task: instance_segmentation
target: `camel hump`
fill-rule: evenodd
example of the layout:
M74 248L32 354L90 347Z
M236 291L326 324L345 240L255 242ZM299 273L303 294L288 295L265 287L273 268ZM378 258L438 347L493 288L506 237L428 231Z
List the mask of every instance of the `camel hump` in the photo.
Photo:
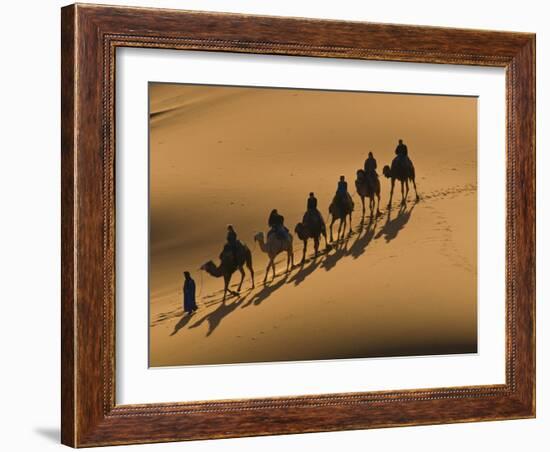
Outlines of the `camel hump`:
M349 193L347 191L344 196L337 194L334 197L332 202L329 207L329 211L333 217L337 218L341 218L352 213L354 209L354 203Z
M410 158L406 155L401 154L394 158L391 165L390 176L392 175L398 179L403 180L406 178L414 178L414 166Z
M302 220L302 224L310 231L320 231L323 227L325 223L321 213L317 210L309 210L305 212Z
M238 239L235 243L234 248L229 244L225 245L220 256L221 261L234 261L236 260L235 264L240 265L244 264L250 254L250 251L246 244L245 244Z
M242 253L244 256L248 251L249 253L249 249L247 245L241 241L239 240L237 240L237 247L238 253Z

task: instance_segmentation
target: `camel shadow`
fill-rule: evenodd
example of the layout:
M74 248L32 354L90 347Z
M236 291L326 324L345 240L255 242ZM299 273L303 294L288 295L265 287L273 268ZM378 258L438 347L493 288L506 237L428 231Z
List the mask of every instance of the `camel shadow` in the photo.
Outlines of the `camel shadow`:
M299 269L288 281L289 285L290 284L294 283L295 287L299 285L319 267L322 261L319 257L319 254L303 262L299 265ZM307 267L305 264L309 261Z
M241 307L243 308L253 305L258 306L276 291L286 284L288 279L288 273L285 273L284 277L280 278L279 280L274 283L265 284L260 291L253 295L246 304Z
M215 300L216 294L205 297L210 299L205 305L209 307L219 303L218 307L205 315L194 323L190 324L191 320L197 318L196 314L183 316L175 326L171 336L177 334L179 330L188 325L188 329L197 328L205 322L209 323L206 336L210 336L218 327L223 319L239 307L244 308L254 305L258 306L278 290L287 284L299 285L320 268L324 268L326 272L332 270L341 259L351 255L355 260L363 255L373 239L384 238L387 243L395 239L399 233L407 224L418 201L414 201L408 209L406 204L401 206L395 218L392 218L392 212L388 209L386 221L377 234L378 217L369 217L367 222L363 216L360 222L354 229L352 233L347 234L344 238L332 243L330 250L322 252L307 259L296 267L299 271L277 275L276 281L266 284L257 292L253 294L251 290L245 295L228 304L220 300ZM355 239L351 241L355 235Z
M413 211L418 201L414 201L409 209L408 209L406 204L402 204L399 209L397 216L393 220L391 217L392 210L388 210L388 212L385 224L375 237L377 239L383 236L387 244L388 243L395 239L399 233L406 225L410 219Z
M355 260L362 255L373 238L377 223L377 218L369 217L369 221L365 223L365 217L362 217L360 222L353 232L353 235L347 235L344 239L337 242L334 248L335 252L328 255L321 266L327 271L332 270L340 260L348 256L352 256ZM354 241L350 244L351 236L355 236Z
M363 217L357 229L357 237L351 246L348 252L354 259L358 259L365 252L367 247L374 237L377 223L377 218L370 217L369 221L366 225Z
M334 251L326 256L321 266L325 271L329 271L335 267L337 263L349 253L348 247L351 235L351 232L342 239L336 242L333 246Z
M206 334L207 337L211 335L220 324L222 320L230 314L241 305L246 298L246 297L240 298L229 304L224 303L226 302L221 302L219 306L214 310L210 312L193 324L189 326L189 329L197 328L205 322L208 322L208 330Z

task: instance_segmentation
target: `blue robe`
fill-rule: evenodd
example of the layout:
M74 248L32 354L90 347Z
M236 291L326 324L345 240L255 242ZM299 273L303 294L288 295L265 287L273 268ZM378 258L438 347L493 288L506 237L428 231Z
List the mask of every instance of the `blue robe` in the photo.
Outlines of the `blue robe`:
M197 309L196 301L195 296L195 287L196 289L195 283L193 279L189 279L185 281L183 288L184 300L183 302L184 312L192 312Z
M337 187L337 192L336 190L337 195L341 196L342 199L345 199L346 195L348 192L348 186L346 181L339 181Z

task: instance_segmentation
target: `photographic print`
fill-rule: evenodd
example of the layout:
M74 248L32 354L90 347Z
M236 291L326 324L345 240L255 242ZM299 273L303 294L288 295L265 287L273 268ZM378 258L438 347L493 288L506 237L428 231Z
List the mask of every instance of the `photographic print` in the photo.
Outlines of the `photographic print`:
M149 366L169 366L392 357L477 353L477 97L259 87L195 85L149 82Z

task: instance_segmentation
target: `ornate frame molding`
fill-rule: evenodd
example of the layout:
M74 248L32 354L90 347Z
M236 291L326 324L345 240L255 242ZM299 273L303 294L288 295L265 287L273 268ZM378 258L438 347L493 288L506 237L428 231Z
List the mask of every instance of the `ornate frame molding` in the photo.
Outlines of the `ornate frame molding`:
M530 34L299 19L76 4L62 9L62 442L73 447L336 430L534 417L535 409L535 36ZM253 399L120 406L115 404L115 135L115 68L117 47L141 47L291 55L506 67L507 139L506 296L506 384L500 385Z

